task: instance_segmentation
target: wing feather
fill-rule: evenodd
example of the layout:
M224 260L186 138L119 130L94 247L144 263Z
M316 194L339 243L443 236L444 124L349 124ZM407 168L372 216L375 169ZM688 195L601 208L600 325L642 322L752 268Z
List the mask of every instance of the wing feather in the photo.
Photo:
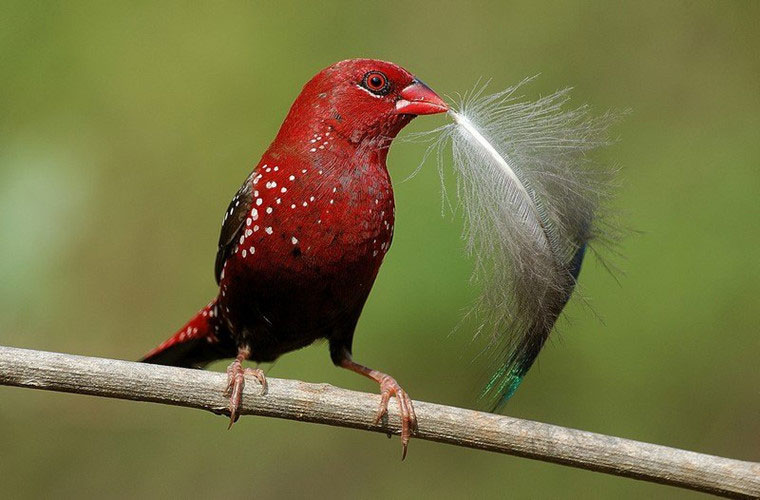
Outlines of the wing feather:
M235 243L240 236L240 234L252 205L253 195L253 180L256 174L255 169L244 182L232 199L224 214L215 263L215 278L218 285L221 280L221 276L224 265L227 259L234 249Z

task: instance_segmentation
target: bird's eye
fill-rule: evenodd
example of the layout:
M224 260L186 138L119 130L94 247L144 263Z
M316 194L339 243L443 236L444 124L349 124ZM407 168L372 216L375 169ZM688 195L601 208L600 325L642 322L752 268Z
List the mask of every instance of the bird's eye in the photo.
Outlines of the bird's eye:
M386 76L382 73L378 71L371 71L364 76L362 84L367 90L377 95L386 95L390 90L390 85Z

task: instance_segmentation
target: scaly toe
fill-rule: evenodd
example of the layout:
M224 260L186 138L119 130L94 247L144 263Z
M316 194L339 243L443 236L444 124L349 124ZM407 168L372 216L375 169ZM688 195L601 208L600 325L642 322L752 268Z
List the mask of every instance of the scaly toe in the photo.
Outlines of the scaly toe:
M239 361L235 361L227 368L228 383L223 395L229 397L229 402L230 422L228 428L229 430L239 417L239 412L245 381L244 372Z
M379 424L382 420L383 416L387 414L389 401L391 396L391 392L389 391L383 391L381 395L381 400L378 407L375 418L374 423Z
M246 375L250 375L257 379L261 385L262 389L260 395L262 396L267 394L268 390L268 384L263 370L256 368L257 369L251 368L246 368L244 372Z
M409 442L412 434L417 428L417 420L411 399L408 395L398 384L393 378L388 377L380 380L381 392L381 399L375 421L376 425L380 422L383 416L387 413L389 401L391 396L395 396L398 405L401 424L402 460L406 458Z

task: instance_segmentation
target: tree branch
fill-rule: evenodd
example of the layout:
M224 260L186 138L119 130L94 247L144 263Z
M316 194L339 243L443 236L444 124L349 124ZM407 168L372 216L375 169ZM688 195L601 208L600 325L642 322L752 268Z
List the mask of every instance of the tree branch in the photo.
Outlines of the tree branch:
M422 402L414 402L419 424L416 438L503 453L736 498L760 498L760 464L724 458L504 416ZM13 348L0 346L0 385L6 385L160 403L202 409L218 414L228 414L228 400L221 391L226 385L226 375L221 373ZM390 405L390 417L379 425L373 423L379 396L336 388L327 384L313 384L290 380L268 378L269 392L261 397L259 384L250 383L246 386L241 414L266 416L388 433L400 434L400 425L395 405Z

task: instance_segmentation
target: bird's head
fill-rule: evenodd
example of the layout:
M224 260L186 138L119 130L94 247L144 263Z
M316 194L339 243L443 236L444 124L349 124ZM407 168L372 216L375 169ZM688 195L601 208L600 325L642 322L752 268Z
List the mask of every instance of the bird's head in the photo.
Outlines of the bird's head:
M403 127L418 115L442 113L448 110L446 103L432 90L406 70L393 63L370 59L351 59L336 63L322 70L307 83L293 105L284 123L280 133L292 138L302 130L310 137L328 130L352 144L373 143L387 146Z

